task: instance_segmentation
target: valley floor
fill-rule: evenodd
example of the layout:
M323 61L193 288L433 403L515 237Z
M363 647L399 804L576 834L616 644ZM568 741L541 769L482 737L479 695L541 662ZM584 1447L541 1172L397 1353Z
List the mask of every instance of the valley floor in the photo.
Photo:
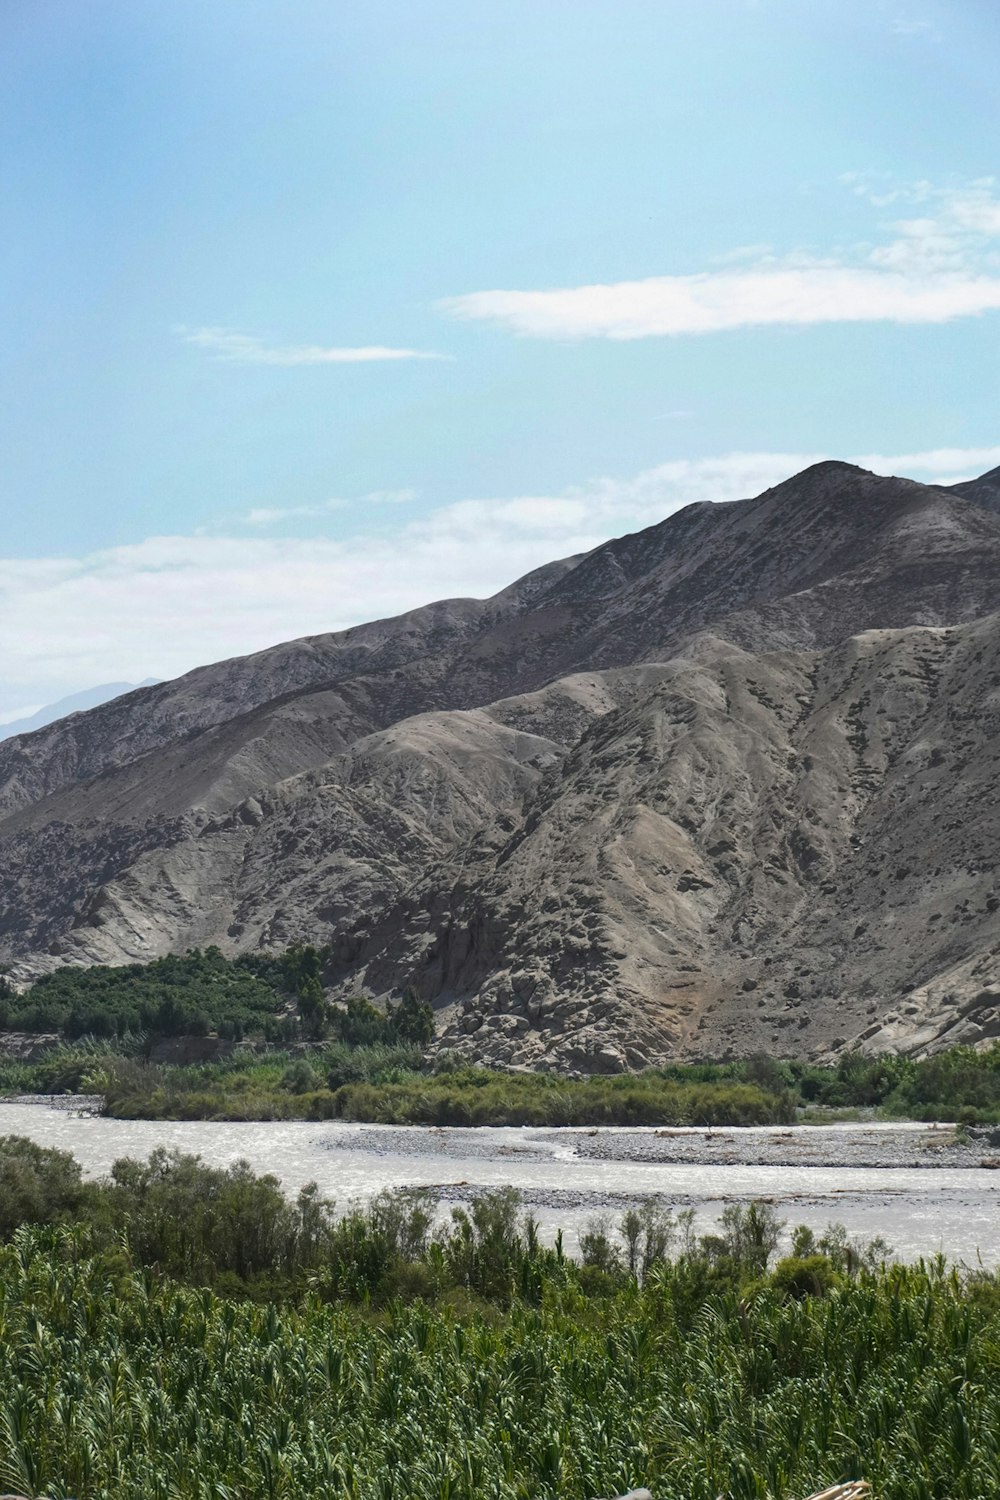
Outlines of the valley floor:
M273 1173L290 1193L313 1181L341 1207L367 1201L388 1188L431 1188L444 1214L486 1190L515 1186L550 1245L558 1234L573 1252L594 1217L618 1217L629 1208L652 1200L693 1212L698 1229L708 1232L727 1205L764 1198L788 1226L803 1222L819 1234L830 1222L841 1222L852 1236L865 1240L882 1236L904 1260L946 1253L971 1265L1000 1261L1000 1172L989 1169L1000 1153L985 1131L957 1135L954 1128L883 1123L712 1130L505 1127L451 1128L294 1121L259 1122L115 1120L97 1114L90 1099L82 1116L66 1100L0 1101L0 1135L23 1135L43 1146L72 1151L89 1177L101 1177L122 1156L144 1157L159 1146L198 1154L208 1165L225 1166L243 1156L257 1172Z
M344 1182L359 1139L368 1156L438 1143L456 1176L472 1133L480 1164L530 1177L544 1160L562 1184L580 1174L688 1171L693 1183L726 1167L628 1163L628 1154L661 1137L626 1132L404 1132L347 1126L131 1124L72 1115L45 1105L0 1105L0 1120L20 1132L26 1115L60 1116L81 1163L95 1139L138 1147L137 1131L173 1146L229 1137L228 1164L218 1167L171 1149L118 1161L111 1175L85 1181L72 1157L14 1134L0 1140L0 1288L4 1353L0 1366L0 1483L22 1495L100 1496L107 1500L183 1500L377 1496L381 1500L579 1500L647 1485L658 1500L783 1500L864 1475L880 1500L993 1500L1000 1489L999 1279L979 1266L892 1263L884 1246L802 1226L783 1244L774 1203L732 1201L705 1224L651 1196L615 1219L592 1219L574 1250L540 1236L529 1196L460 1181L447 1218L428 1212L434 1195L383 1192L343 1215L309 1186L293 1197L233 1156L253 1153L255 1136L298 1138L297 1174L324 1148L334 1178ZM877 1150L878 1135L900 1137L915 1160L928 1144L920 1132L868 1130L857 1150ZM620 1141L625 1163L574 1154Z

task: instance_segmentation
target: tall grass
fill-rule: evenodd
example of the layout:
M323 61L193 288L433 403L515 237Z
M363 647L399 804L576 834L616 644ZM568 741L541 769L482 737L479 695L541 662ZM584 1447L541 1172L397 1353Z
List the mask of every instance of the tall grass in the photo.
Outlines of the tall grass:
M0 1253L0 1484L21 1493L131 1500L293 1500L308 1496L390 1500L543 1500L613 1494L643 1482L662 1500L781 1500L864 1472L880 1500L992 1500L1000 1493L1000 1318L991 1302L976 1299L942 1266L885 1269L843 1284L825 1298L792 1298L769 1286L709 1296L692 1315L677 1270L668 1266L595 1305L570 1281L551 1280L538 1308L517 1301L507 1314L398 1304L377 1317L309 1298L297 1307L260 1306L180 1286L132 1269L123 1256L88 1259L72 1230L22 1230Z

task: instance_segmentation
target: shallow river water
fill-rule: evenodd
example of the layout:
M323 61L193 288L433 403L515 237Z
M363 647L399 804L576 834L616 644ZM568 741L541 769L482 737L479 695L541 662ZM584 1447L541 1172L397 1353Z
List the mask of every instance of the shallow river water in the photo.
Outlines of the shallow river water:
M18 1134L72 1152L88 1176L102 1175L122 1155L145 1157L159 1145L199 1154L208 1163L222 1166L244 1157L256 1171L274 1173L290 1193L313 1180L342 1206L366 1200L387 1186L422 1186L437 1189L444 1204L460 1201L478 1188L516 1185L550 1241L560 1228L571 1251L587 1221L602 1211L617 1215L629 1204L653 1194L678 1208L693 1207L698 1229L709 1229L728 1202L769 1199L789 1226L803 1222L819 1230L836 1220L861 1239L881 1234L905 1259L940 1252L969 1263L1000 1264L1000 1171L987 1169L998 1156L997 1147L955 1147L951 1130L902 1125L845 1125L713 1130L502 1128L451 1129L300 1122L116 1122L43 1101L0 1101L0 1134Z

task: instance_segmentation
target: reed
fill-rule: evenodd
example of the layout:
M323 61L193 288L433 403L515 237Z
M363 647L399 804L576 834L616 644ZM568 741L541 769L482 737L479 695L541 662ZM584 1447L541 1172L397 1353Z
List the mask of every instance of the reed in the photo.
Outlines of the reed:
M550 1277L536 1306L517 1299L510 1308L397 1302L378 1312L312 1296L282 1307L222 1297L133 1267L124 1252L92 1257L76 1229L24 1229L0 1253L0 1486L24 1495L136 1500L300 1500L303 1495L385 1500L580 1500L645 1485L661 1500L785 1500L818 1492L828 1500L859 1500L863 1472L880 1500L993 1500L1000 1491L1000 1322L995 1297L980 1298L945 1266L888 1267L846 1282L824 1297L789 1298L766 1284L689 1299L679 1270L667 1266L595 1305L571 1277Z

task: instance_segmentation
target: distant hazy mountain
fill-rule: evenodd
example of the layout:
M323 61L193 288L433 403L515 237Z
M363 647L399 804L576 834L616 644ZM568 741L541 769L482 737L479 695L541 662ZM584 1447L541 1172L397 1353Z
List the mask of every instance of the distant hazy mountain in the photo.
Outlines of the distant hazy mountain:
M758 1053L822 1057L851 1045L918 1049L1000 1035L1000 524L995 473L948 490L823 462L750 500L694 504L645 530L536 571L490 600L451 600L358 628L304 639L194 671L0 745L0 957L24 977L64 963L125 962L216 942L230 953L309 941L331 946L325 982L334 993L389 995L408 985L435 1003L444 1044L462 1055L503 1064L612 1071L670 1057Z
M103 684L65 697L41 708L29 716L0 725L0 740L29 733L53 723L73 713L84 711L97 707L137 688L156 685L159 679L148 678L139 684L120 682Z

